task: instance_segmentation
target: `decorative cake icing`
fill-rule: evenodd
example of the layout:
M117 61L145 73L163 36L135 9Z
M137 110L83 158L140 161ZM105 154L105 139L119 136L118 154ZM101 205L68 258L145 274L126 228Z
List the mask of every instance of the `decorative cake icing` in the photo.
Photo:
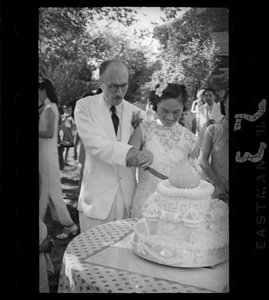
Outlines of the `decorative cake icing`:
M179 166L172 170L169 176L169 181L170 185L175 187L182 188L194 188L198 186L199 186L200 181L200 177L197 171L191 166L187 160L183 160L179 165Z
M228 217L229 213L228 206L225 202L217 199L211 199L211 196L214 191L213 185L201 179L197 171L186 160L170 172L169 179L161 181L158 185L156 191L147 200L142 209L144 217L135 224L132 239L132 245L135 252L142 257L158 263L178 267L193 267L212 266L227 260L229 255L228 250L229 250Z

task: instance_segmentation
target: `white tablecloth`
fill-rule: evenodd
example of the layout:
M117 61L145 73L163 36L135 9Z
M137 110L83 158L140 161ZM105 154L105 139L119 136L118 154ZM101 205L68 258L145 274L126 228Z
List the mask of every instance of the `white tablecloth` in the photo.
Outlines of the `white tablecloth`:
M69 243L64 254L59 280L58 293L131 293L135 292L140 293L207 293L222 292L228 282L228 262L217 265L214 269L202 268L177 268L160 265L142 258L134 253L130 244L130 240L133 230L133 226L138 219L125 219L100 225L80 234Z

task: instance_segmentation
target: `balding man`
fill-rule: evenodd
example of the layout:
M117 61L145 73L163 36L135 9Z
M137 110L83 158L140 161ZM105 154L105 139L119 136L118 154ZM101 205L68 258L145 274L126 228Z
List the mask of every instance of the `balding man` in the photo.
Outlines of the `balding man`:
M132 120L133 114L138 112L145 113L124 99L126 93L128 88L129 72L127 67L124 61L117 59L112 59L102 62L99 68L100 84L102 91L100 95L89 96L77 101L75 111L75 120L77 127L78 133L85 147L86 157L84 172L78 204L79 216L81 232L100 224L129 217L134 193L136 185L135 167L147 167L153 162L153 156L151 152L147 151L138 151L132 146L127 144L133 132Z

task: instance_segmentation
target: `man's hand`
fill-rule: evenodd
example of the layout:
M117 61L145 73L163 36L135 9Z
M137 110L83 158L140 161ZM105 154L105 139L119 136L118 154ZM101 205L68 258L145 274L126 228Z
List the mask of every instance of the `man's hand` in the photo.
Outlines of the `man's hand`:
M153 163L153 153L147 150L140 151L134 148L131 148L127 154L126 159L126 163L127 167L134 167L132 166L146 168Z
M137 166L137 158L138 154L140 151L134 148L131 148L128 152L126 158L126 166L129 167Z
M137 157L137 166L140 167L144 168L144 169L150 166L153 162L153 157L154 157L152 152L147 150L143 150L141 151L140 151Z

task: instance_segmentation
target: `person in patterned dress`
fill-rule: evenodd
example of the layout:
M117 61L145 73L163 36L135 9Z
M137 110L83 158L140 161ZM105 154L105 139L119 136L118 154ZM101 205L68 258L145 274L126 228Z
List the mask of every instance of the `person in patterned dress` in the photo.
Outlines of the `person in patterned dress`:
M210 182L215 186L215 190L212 196L223 200L228 203L229 195L229 150L229 92L227 91L224 96L223 99L220 103L221 113L226 116L220 121L207 127L201 149L198 161L200 166Z
M199 153L198 138L188 129L178 123L188 99L187 91L184 85L169 83L157 84L155 89L150 92L149 98L153 108L159 118L150 122L144 121L136 128L129 142L138 149L146 149L152 152L154 157L151 167L168 177L171 171L187 154L189 158L196 159ZM156 191L157 184L162 180L153 175L143 168L139 168L138 173L138 182L132 204L131 217L142 217L142 207L150 195Z

